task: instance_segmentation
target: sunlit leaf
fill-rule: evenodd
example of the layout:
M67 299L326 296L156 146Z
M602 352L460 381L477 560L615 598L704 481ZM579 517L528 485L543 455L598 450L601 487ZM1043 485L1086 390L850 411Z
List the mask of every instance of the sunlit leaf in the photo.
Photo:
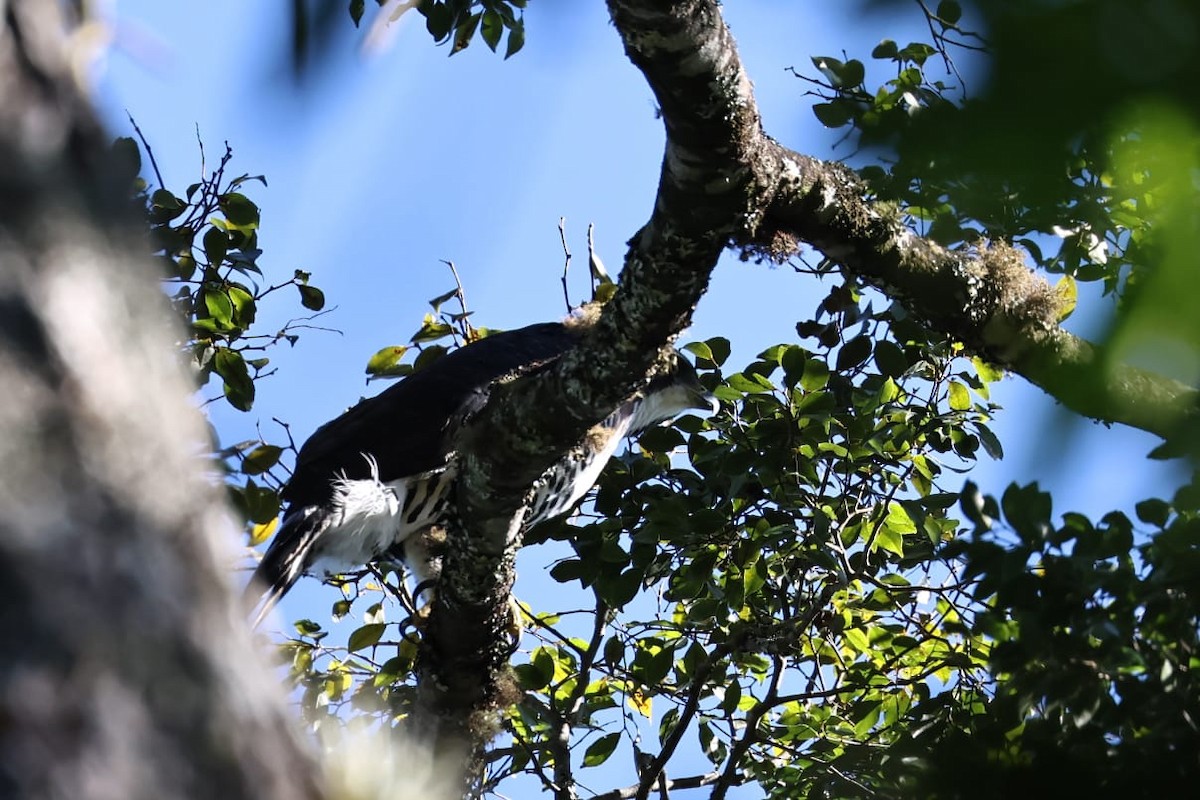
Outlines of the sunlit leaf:
M971 405L969 390L962 384L956 381L951 381L949 385L949 405L952 410L959 411L965 411L970 409Z
M636 690L631 692L627 696L627 702L629 706L643 716L649 720L652 716L652 696Z
M362 626L351 633L349 637L347 647L350 652L355 652L375 645L379 642L386 627L384 623L370 623Z
M275 532L279 524L279 517L274 517L265 523L256 523L252 525L249 540L249 546L256 546L262 543L271 537Z

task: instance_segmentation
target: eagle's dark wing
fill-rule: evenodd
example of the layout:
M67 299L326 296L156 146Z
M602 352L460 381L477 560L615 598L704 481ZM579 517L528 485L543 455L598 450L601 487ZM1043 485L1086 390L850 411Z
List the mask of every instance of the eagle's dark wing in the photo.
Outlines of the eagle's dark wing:
M367 455L378 465L378 477L385 482L439 468L445 463L447 426L474 391L515 370L557 358L577 342L579 338L561 323L542 323L492 335L450 353L423 370L407 376L378 395L360 402L342 415L320 427L301 447L293 475L280 494L293 507L320 505L332 499L332 480L341 476L356 480L372 477Z

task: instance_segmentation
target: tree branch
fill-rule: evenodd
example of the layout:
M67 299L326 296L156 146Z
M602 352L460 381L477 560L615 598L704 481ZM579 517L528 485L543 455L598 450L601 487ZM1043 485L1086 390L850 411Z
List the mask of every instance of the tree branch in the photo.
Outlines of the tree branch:
M489 706L508 653L498 645L507 621L506 600L513 581L512 561L520 540L526 493L535 480L611 411L646 384L668 346L688 323L722 251L743 226L752 171L737 166L746 160L728 131L758 131L759 122L748 78L739 70L733 80L718 83L692 82L685 93L661 94L659 102L673 110L675 122L669 127L659 192L652 217L631 241L617 293L579 344L544 373L495 387L485 410L470 422L459 438L458 524L448 526L448 553L424 646L418 717L427 731L436 728L445 741L469 747L480 727L471 715ZM731 46L714 8L707 19L629 4L633 17L617 23L640 33L644 41L685 39L698 42L702 51L721 53ZM636 64L647 56L663 62L674 74L687 75L697 71L692 51L665 49L648 55L628 40L625 47ZM705 120L716 108L747 109L721 117L724 128L714 132ZM615 19L625 14L625 4L611 3Z
M632 61L643 71L660 104L669 140L656 217L669 197L675 210L687 208L689 200L705 201L714 186L746 193L694 217L752 253L779 259L793 255L801 241L812 245L848 272L885 292L934 329L962 341L971 351L1026 378L1080 414L1106 422L1123 423L1167 438L1185 425L1197 425L1197 389L1127 365L1110 363L1098 348L1060 328L1058 299L1043 279L1027 268L1018 250L1001 244L968 252L947 250L905 228L897 212L867 200L865 187L848 167L798 154L776 143L762 131L744 70L715 0L690 0L668 4L631 0L611 0L610 7ZM739 207L737 218L717 216ZM686 19L674 27L662 17ZM673 191L693 192L690 197L675 197ZM686 181L668 179L683 171Z
M1195 407L1195 390L1148 374L1119 367L1102 391L1091 391L1095 349L1058 327L1059 306L1051 289L1021 263L1016 251L1002 244L968 253L947 251L905 229L896 215L868 202L856 176L842 165L818 161L783 148L763 133L750 82L715 0L608 0L609 11L631 62L644 74L661 108L667 136L662 171L652 217L631 240L616 295L578 345L547 370L493 388L486 408L468 423L457 442L460 472L455 506L462 518L448 526L449 549L422 653L417 720L466 752L478 748L487 726L477 715L496 705L509 650L503 643L515 551L519 546L527 490L544 471L618 404L645 385L668 345L687 324L722 250L733 243L750 253L785 259L806 241L848 271L889 294L932 327L962 341L975 352L1032 380L1083 414L1168 435L1178 414Z
M711 785L720 779L721 775L717 771L701 775L689 776L681 778L661 780L666 790L677 789L689 789L700 788ZM637 797L641 788L640 784L612 790L594 796L591 800L632 800Z
M1026 267L1020 251L1001 243L969 252L948 250L916 235L900 222L898 215L864 199L865 189L850 170L839 163L821 162L769 142L780 165L780 189L768 214L767 229L808 242L850 273L882 290L935 330L957 338L973 352L1024 377L1078 413L1097 420L1129 425L1166 438L1195 420L1198 392L1191 386L1127 365L1108 362L1099 348L1058 326L1060 307L1053 291L1042 278Z

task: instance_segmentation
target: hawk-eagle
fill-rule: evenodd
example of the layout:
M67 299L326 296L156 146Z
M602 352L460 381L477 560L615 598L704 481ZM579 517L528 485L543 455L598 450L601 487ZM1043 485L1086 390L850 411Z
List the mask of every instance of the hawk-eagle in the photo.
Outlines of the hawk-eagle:
M327 577L384 557L403 557L420 580L436 572L436 556L418 549L425 532L441 523L447 513L458 471L452 449L458 427L486 403L488 387L499 378L545 368L578 342L581 325L569 323L544 323L490 335L450 353L320 427L301 447L292 476L280 492L286 507L281 526L260 562L246 593L251 598L264 591L256 625L303 573ZM668 370L652 379L644 391L627 399L536 481L524 524L525 529L570 510L589 490L623 438L689 409L715 410L716 402L701 384L692 365L675 350Z

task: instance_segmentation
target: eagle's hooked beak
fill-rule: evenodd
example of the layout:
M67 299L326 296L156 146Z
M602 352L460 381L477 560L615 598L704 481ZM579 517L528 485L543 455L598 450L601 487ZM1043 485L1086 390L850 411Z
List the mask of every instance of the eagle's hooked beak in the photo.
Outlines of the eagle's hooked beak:
M679 380L686 392L688 408L715 413L719 410L719 400L701 383L693 365L680 355L676 357L679 361Z

